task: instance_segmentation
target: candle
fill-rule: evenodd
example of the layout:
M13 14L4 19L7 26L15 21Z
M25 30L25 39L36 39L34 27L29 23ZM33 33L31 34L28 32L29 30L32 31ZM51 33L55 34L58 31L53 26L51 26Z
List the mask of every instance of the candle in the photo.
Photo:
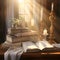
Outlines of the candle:
M44 29L43 34L44 35L46 36L47 34L48 36L47 29Z
M54 2L53 4L52 2L51 11L53 11L54 6Z
M43 8L41 8L41 20L42 22L43 14Z

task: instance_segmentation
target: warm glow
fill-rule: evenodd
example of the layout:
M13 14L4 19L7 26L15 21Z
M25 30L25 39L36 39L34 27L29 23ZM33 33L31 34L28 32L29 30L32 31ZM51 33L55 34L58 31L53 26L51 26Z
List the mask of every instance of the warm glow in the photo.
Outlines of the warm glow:
M48 35L47 30L48 29L44 29L43 34L44 35Z
M31 21L33 14L32 16L33 10L33 0L31 3L31 0L18 0L19 11L19 15L23 15L22 16L24 15L25 20L29 25L30 19Z
M19 3L24 2L24 0L18 0Z
M25 21L29 27L32 26L33 26L37 29L35 30L39 30L39 24L38 23L43 20L47 20L47 15L48 17L49 12L44 6L38 3L34 0L18 0L19 11L19 15L23 16ZM43 16L43 14L44 14L44 15ZM33 19L32 20L32 18L33 18Z
M53 11L54 6L54 2L53 4L52 2L51 11Z
M31 26L34 26L34 19L32 19L31 22Z

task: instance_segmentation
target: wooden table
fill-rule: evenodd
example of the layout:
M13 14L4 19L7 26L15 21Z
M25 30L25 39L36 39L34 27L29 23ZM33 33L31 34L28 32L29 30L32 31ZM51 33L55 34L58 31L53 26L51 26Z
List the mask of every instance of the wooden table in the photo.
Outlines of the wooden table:
M23 53L20 60L60 60L60 51L56 52L36 52L30 53L32 52L28 53L30 52L26 53ZM7 49L2 49L0 45L0 60L4 60L4 54L6 50Z
M0 44L0 60L4 60L4 53L8 50L4 48L3 48Z
M46 53L48 52L42 53L39 52L35 53L23 53L21 57L21 60L60 60L60 52L54 52Z

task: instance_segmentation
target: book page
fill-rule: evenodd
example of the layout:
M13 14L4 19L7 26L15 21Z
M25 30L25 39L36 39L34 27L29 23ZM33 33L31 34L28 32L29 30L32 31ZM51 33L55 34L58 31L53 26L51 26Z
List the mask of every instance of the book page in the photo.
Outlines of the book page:
M45 48L52 48L54 46L49 43L47 42L49 41L44 40L42 41L40 41L36 42L36 44L40 50L43 50Z
M48 42L49 41L44 40L40 42L47 48L52 48L54 46L52 45Z
M41 42L42 41L38 41L37 43L36 41L36 44L40 50L43 50L45 48Z
M29 41L25 42L22 42L22 46L24 50L24 52L26 52L28 48L29 49L38 49L38 48L33 42Z

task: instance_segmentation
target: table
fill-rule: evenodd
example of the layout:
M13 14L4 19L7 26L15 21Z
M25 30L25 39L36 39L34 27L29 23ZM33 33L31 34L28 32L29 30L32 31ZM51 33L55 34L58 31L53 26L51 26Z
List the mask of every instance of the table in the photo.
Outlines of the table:
M56 52L51 52L53 51L49 52L32 52L34 53L31 52L23 53L20 60L60 60L60 51ZM2 49L0 45L0 59L3 60L4 60L4 54L6 51L6 49Z

